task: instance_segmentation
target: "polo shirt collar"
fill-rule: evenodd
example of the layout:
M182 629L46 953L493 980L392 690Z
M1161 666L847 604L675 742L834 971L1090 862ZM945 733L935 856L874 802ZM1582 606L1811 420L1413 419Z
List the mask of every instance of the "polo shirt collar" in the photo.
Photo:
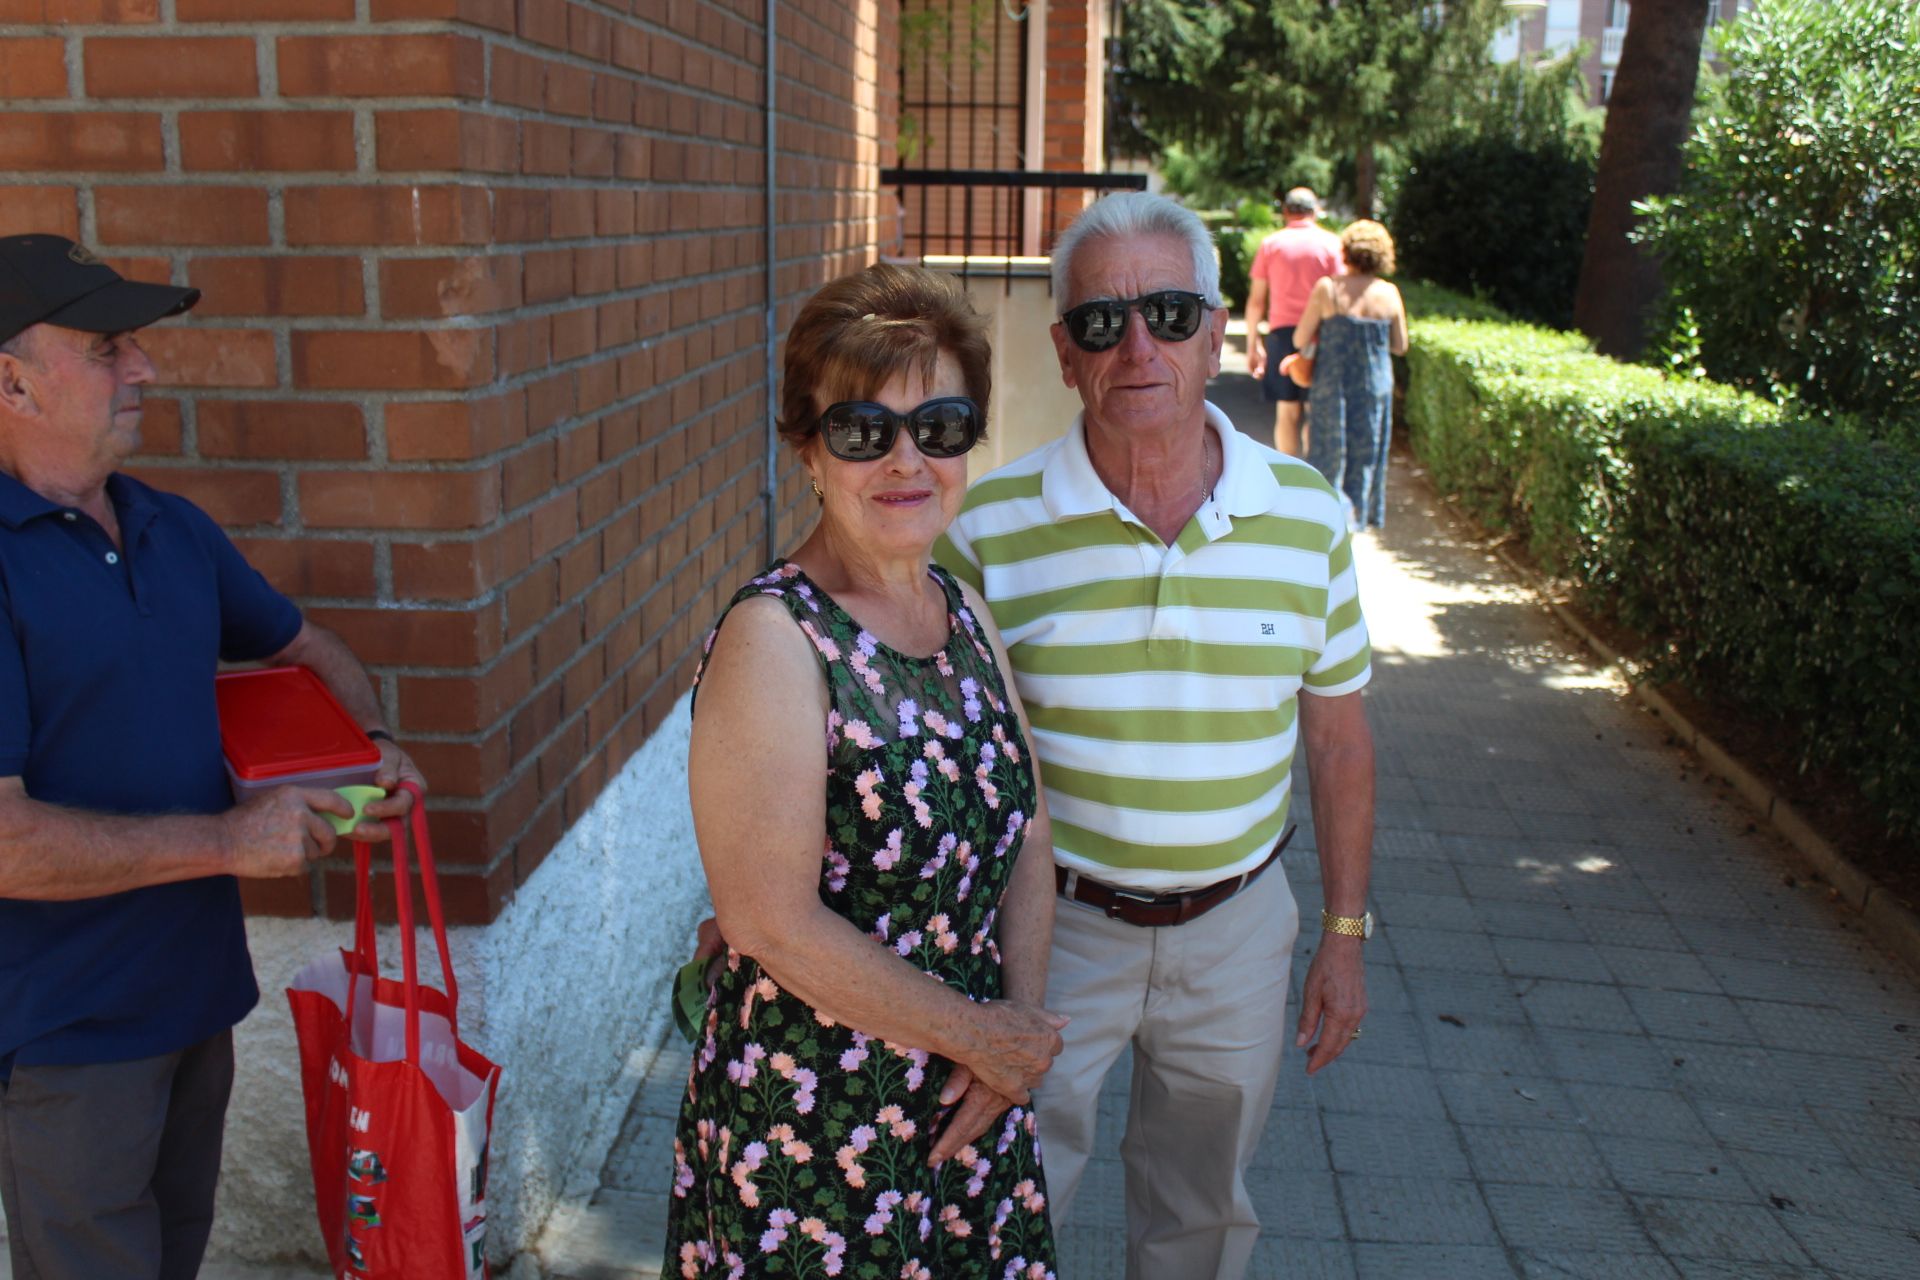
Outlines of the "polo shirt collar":
M1215 488L1215 503L1228 517L1252 517L1274 511L1282 496L1282 489L1273 472L1273 455L1253 439L1240 432L1220 410L1209 402L1205 406L1209 423L1215 427L1218 439L1223 443L1224 464L1221 477Z
M106 486L107 492L120 517L124 536L137 532L158 515L160 510L152 490L122 473L115 472L109 476Z
M0 470L0 522L13 529L17 529L34 519L62 510L9 473Z
M1042 475L1042 498L1050 516L1057 521L1118 509L1120 504L1095 471L1086 445L1085 414L1083 409L1074 419L1061 444L1047 461Z
M33 520L63 512L67 509L50 501L7 472L0 471L0 523L12 529L19 529ZM146 488L117 471L109 476L106 486L108 497L120 515L123 537L141 529L157 515L159 510Z
M1223 471L1214 491L1215 502L1202 507L1217 507L1226 517L1254 516L1274 509L1281 490L1259 445L1239 432L1225 414L1209 402L1204 403L1204 413L1223 451ZM1051 518L1056 521L1121 509L1120 501L1097 475L1087 450L1084 411L1077 415L1061 443L1045 465L1042 476L1042 500Z

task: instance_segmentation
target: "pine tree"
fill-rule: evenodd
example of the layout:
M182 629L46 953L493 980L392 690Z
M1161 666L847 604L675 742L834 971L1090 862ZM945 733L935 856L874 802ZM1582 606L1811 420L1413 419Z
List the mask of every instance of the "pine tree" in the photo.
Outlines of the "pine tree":
M1248 188L1270 190L1289 181L1286 165L1305 145L1352 161L1355 209L1364 215L1374 209L1375 150L1414 134L1437 102L1477 85L1491 33L1504 20L1497 0L1136 0L1122 7L1123 32L1117 78L1123 125L1159 149L1176 142L1205 153L1220 170L1241 177Z

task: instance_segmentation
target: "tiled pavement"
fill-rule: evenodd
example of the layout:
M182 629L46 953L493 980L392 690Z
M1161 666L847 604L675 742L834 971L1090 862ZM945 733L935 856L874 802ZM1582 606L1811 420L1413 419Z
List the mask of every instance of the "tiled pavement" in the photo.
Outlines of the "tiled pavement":
M1495 560L1463 542L1404 458L1396 460L1388 528L1359 554L1377 669L1367 698L1378 745L1379 792L1367 1033L1336 1065L1310 1082L1291 1059L1250 1177L1264 1224L1253 1277L1473 1280L1483 1277L1908 1280L1920 1275L1920 994L1914 975L1883 957L1735 799L1725 798L1515 584ZM552 1224L544 1251L553 1276L581 1280L655 1275L671 1164L671 1128L688 1060L669 1044L637 1098L593 1204ZM1117 1154L1127 1082L1117 1071L1104 1096L1102 1151L1060 1236L1064 1280L1118 1280L1123 1274L1123 1194ZM1295 778L1302 832L1283 862L1309 921L1317 913L1319 888L1303 772ZM1261 434L1269 415L1243 378L1226 377L1212 393L1244 428Z

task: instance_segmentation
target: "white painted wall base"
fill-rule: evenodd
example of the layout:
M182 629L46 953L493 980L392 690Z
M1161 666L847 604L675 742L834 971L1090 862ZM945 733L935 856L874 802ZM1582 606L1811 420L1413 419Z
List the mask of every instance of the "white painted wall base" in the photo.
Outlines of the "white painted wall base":
M690 700L685 698L546 859L492 925L454 930L451 941L465 1037L503 1067L492 1145L490 1255L501 1260L530 1247L560 1197L590 1195L638 1082L636 1050L657 1044L670 1019L666 983L690 951L693 926L709 909L684 783ZM249 920L249 935L263 996L259 1009L237 1029L238 1076L230 1116L212 1255L254 1261L322 1261L325 1256L313 1211L296 1050L284 989L302 964L349 938L344 922ZM379 953L397 963L398 943L383 932ZM422 945L426 972L437 972L431 946Z

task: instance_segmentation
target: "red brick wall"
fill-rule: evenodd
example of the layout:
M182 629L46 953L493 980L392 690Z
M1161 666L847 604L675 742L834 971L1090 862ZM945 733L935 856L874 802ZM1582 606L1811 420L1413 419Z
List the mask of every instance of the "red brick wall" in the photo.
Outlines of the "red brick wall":
M1045 115L1043 125L1045 170L1096 172L1106 167L1098 143L1097 89L1103 63L1098 37L1098 15L1092 6L1102 0L1050 0L1046 20ZM1094 192L1062 191L1051 205L1050 241L1067 227L1094 197Z
M201 307L147 335L166 389L150 401L142 476L195 499L226 524L255 563L370 663L395 730L428 774L450 909L463 921L490 919L687 689L698 642L728 594L764 558L764 156L762 0L0 0L0 233L47 229L84 240L130 275L202 287ZM866 262L895 230L874 192L897 114L897 6L889 0L804 0L778 7L779 330L824 279ZM256 911L342 914L348 899L344 863L250 890ZM790 543L812 514L791 466L780 483L779 537Z

